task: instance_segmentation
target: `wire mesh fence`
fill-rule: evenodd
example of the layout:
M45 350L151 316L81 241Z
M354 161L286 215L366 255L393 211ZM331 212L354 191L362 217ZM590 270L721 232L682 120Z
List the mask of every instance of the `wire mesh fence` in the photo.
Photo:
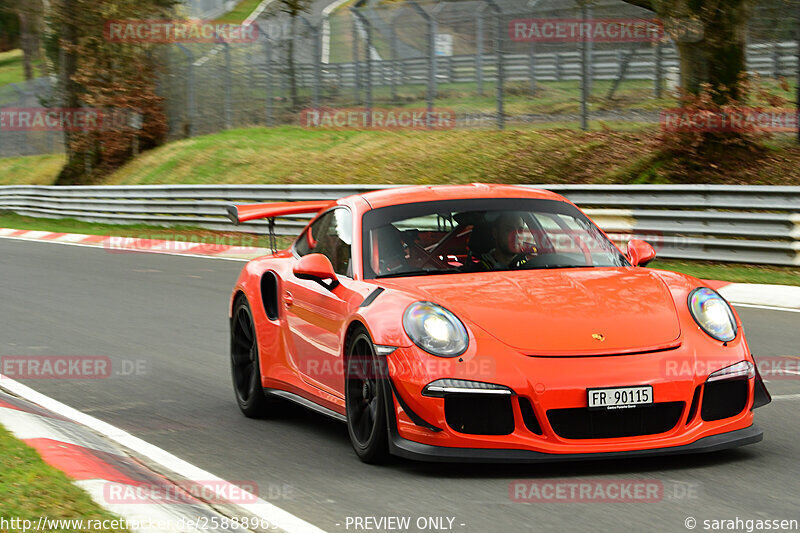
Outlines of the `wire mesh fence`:
M688 21L655 21L653 13L617 0L600 1L593 4L547 0L520 2L494 0L424 3L406 0L388 3L360 2L358 7L343 7L326 16L301 15L294 19L269 9L258 21L260 37L256 43L220 45L192 50L175 44L168 52L170 66L165 82L172 136L180 137L251 125L301 124L306 126L377 127L402 123L409 127L440 127L439 119L446 120L445 127L503 127L510 125L549 123L587 126L596 119L613 128L658 121L661 111L675 106L676 89L680 83L677 41L702 38L702 29ZM798 9L763 6L754 10L749 32L746 64L761 86L793 103L798 80Z
M9 119L18 114L27 110L50 106L54 105L53 82L48 78L39 78L27 82L11 83L0 87L0 115L3 119L0 125L0 157L20 156L57 153L63 151L63 132L45 129L40 127L21 127Z
M587 128L601 121L606 128L626 129L659 122L662 111L675 107L680 74L677 44L702 37L703 29L690 21L655 21L653 13L618 0L599 0L590 4L573 0L469 0L436 2L362 0L356 4L324 9L292 18L280 10L275 2L256 19L258 38L247 42L185 43L164 44L159 48L163 64L159 86L168 117L170 139L196 136L232 128L289 124L355 128L471 128L536 127L541 124ZM747 67L761 88L788 100L787 108L794 109L800 93L800 0L776 0L758 3L748 24ZM0 155L18 155L63 150L58 132L0 132ZM49 97L49 80L37 80L25 86L18 84L0 88L0 107L39 105ZM214 9L225 3L217 0L196 0L197 9Z

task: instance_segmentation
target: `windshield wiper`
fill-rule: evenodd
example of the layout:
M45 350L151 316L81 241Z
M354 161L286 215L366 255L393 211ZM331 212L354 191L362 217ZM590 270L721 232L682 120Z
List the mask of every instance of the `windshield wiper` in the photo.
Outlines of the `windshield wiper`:
M461 271L457 269L432 269L428 270L424 269L419 269L417 270L405 271L388 273L376 275L376 278L408 277L412 276L445 274L454 273L460 273Z

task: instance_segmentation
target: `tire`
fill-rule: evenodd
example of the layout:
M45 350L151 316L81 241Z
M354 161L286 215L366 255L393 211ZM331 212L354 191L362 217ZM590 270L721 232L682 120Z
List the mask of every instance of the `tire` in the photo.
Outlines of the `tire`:
M373 344L365 328L359 328L350 337L346 350L347 362L345 370L345 397L348 433L354 450L361 461L370 464L382 464L389 460L388 444L388 431L386 407L387 401L380 364L375 354Z
M249 418L263 418L268 413L269 401L265 395L261 383L261 376L259 358L259 352L252 313L246 297L242 296L235 301L231 323L231 372L237 403L242 413Z

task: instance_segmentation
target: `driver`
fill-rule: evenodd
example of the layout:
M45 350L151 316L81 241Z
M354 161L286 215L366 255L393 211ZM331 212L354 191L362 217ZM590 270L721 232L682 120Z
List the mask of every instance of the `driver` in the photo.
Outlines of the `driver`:
M523 234L526 227L522 217L517 213L509 212L500 215L492 226L492 231L495 247L479 256L479 266L486 270L501 270L522 268L527 261L531 252L535 252L535 249L525 250L531 246L523 242Z

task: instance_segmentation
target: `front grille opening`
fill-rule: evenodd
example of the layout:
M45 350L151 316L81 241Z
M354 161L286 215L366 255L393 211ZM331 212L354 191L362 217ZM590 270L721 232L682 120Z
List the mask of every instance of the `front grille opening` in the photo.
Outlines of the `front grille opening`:
M685 407L685 402L664 402L650 405L625 409L599 410L580 408L553 409L547 411L548 420L555 433L562 438L571 439L593 439L631 437L664 433L674 428L678 423Z
M698 385L695 390L689 412L687 416L687 419L686 423L687 425L691 423L695 417L699 404L700 394L702 389L702 385Z
M745 379L732 379L730 380L716 381L705 384L701 412L701 416L704 421L713 421L732 417L739 414L745 409L748 399L749 382Z
M530 400L526 397L519 397L519 401L520 409L524 423L527 429L533 433L538 435L542 435L542 430L536 416Z
M445 415L447 423L452 429L460 433L482 435L507 435L514 431L514 420L510 396L498 396L459 394L447 394L445 398Z

